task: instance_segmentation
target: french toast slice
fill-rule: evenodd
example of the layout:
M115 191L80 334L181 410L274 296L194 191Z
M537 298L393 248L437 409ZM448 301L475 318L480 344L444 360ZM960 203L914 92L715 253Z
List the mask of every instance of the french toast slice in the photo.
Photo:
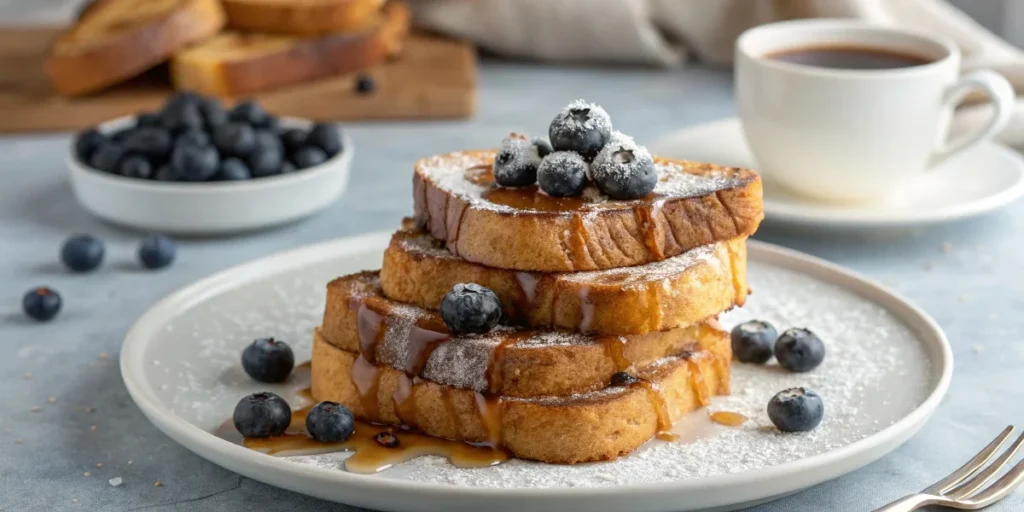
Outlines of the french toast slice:
M54 88L61 95L74 96L94 92L131 78L167 60L173 54L191 44L207 39L221 30L226 20L220 0L150 0L143 2L132 0L97 0L88 6L73 25L59 34L52 43L45 64L46 71Z
M364 69L380 62L400 52L409 29L410 17L408 6L400 2L389 2L371 24L354 31L331 33L308 37L232 31L226 31L208 40L177 53L171 61L171 78L177 88L226 97L242 95Z
M446 293L459 283L475 283L488 288L497 295L503 307L505 318L514 324L540 328L560 328L588 334L607 335L640 334L696 324L733 307L743 305L748 292L746 277L746 245L744 237L707 245L661 261L633 267L568 273L534 273L488 267L458 258L446 250L443 242L416 228L411 219L406 219L401 230L394 234L385 253L380 275L380 285L386 298L437 311Z
M752 170L686 161L655 158L660 178L654 192L643 199L626 201L608 200L591 184L578 198L554 198L540 192L537 187L507 188L495 186L492 167L495 154L491 149L443 154L417 161L414 176L414 204L417 223L436 238L444 241L448 250L462 259L492 267L526 271L565 272L635 266L662 260L708 244L751 235L763 218L761 178Z
M222 0L228 19L228 26L232 29L244 31L292 35L315 35L325 33L358 29L371 23L381 7L383 0Z
M317 401L329 400L347 405L357 417L368 421L410 426L432 436L503 447L519 458L565 464L612 459L631 452L657 434L670 429L673 421L709 403L711 396L729 393L730 377L729 366L719 364L732 358L728 336L721 332L716 342L701 350L655 361L637 371L640 380L630 385L608 386L588 393L528 398L500 397L408 377L406 373L386 366L372 365L355 353L337 348L317 330L314 339L311 373L311 393Z
M566 331L524 330L501 326L487 334L452 336L436 312L392 301L382 295L377 272L365 272L338 278L328 284L325 311L321 327L322 338L342 350L362 354L371 363L398 369L411 375L442 384L497 395L520 397L569 394L591 391L605 387L613 374L649 364L658 359L712 346L723 334L714 319L692 326L628 336L590 336ZM728 358L720 364L729 365Z

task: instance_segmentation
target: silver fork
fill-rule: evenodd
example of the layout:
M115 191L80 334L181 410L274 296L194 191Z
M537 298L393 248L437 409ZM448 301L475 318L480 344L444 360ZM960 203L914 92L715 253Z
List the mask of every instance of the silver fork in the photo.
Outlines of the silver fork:
M1014 456L1024 443L1024 433L1020 436L992 463L988 464L1005 442L1016 430L1012 425L1007 428L970 461L942 480L916 494L908 496L876 510L873 512L910 512L929 505L936 505L965 510L977 510L992 505L1006 496L1024 481L1024 460L1017 464L1004 475L991 485L979 492Z

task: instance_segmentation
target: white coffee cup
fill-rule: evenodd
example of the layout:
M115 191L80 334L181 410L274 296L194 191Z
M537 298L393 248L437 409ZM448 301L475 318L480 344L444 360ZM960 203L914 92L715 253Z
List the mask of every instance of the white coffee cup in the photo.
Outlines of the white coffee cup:
M960 52L950 40L914 30L874 26L851 20L809 19L773 23L752 28L740 35L735 48L736 97L744 132L760 169L769 178L807 196L834 201L866 201L886 199L947 158L997 134L1008 122L1014 102L1013 89L1003 76L985 69L960 76ZM886 69L840 69L787 62L771 57L781 52L816 48L872 49L924 58L926 64ZM993 117L981 130L946 140L953 109L974 90L985 93L995 106Z

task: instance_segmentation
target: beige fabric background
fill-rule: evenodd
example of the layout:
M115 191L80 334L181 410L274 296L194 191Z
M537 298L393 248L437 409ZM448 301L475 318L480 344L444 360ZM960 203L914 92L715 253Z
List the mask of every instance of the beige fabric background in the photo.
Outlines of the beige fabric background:
M964 55L963 66L965 71L982 68L995 69L1009 78L1020 95L1015 116L1000 138L1003 142L1024 149L1024 52L1000 39L960 11L941 0L422 0L414 3L417 21L423 26L473 41L481 47L501 55L555 62L628 63L667 67L682 66L691 56L707 62L727 64L731 61L733 44L737 36L749 26L780 20L807 17L857 18L880 25L913 27L948 37L960 47ZM955 117L953 133L968 130L983 123L989 115L990 106L979 104L961 107Z

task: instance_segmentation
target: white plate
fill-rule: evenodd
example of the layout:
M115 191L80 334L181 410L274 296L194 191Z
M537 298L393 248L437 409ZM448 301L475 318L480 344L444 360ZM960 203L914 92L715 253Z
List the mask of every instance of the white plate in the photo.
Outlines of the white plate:
M244 181L197 183L147 181L114 175L85 166L69 151L67 165L74 195L86 210L109 222L146 231L187 235L220 235L261 229L298 220L324 209L342 195L347 186L354 152L352 141L342 132L343 151L321 165L287 174ZM106 133L133 125L133 119L129 116L101 124L99 130ZM308 128L312 122L293 118L281 118L282 126Z
M783 328L799 323L813 328L825 339L829 353L823 365L809 374L789 374L775 366L733 365L733 396L715 398L711 409L741 412L754 419L742 428L714 427L700 411L685 419L695 439L686 443L653 441L634 454L612 462L564 466L515 461L484 469L458 469L437 458L421 458L373 476L350 474L338 468L345 454L279 459L237 446L208 433L228 418L237 400L249 392L269 388L295 401L294 384L260 385L249 380L239 366L240 350L254 338L272 335L293 343L299 360L309 357L311 331L321 320L325 282L336 275L379 266L389 235L377 234L322 243L251 262L195 283L161 301L139 319L128 334L121 351L121 371L129 393L147 417L167 435L204 458L248 477L306 494L368 508L391 511L674 511L710 508L733 509L785 495L853 471L890 452L917 432L937 407L949 384L953 366L951 349L939 327L925 313L880 286L822 260L759 242L750 242L750 279L755 292L745 308L728 316L727 325L754 314ZM810 386L824 396L827 418L814 432L798 435L781 434L771 428L763 408L775 391L799 385Z
M1019 154L996 143L986 142L950 159L909 187L900 195L884 203L870 204L832 204L802 197L773 182L770 175L764 175L764 208L767 221L826 227L880 227L935 223L967 218L1000 209L1024 195L1024 158ZM649 147L653 153L667 157L711 162L724 165L758 169L747 145L738 119L730 118L683 129L663 137Z

